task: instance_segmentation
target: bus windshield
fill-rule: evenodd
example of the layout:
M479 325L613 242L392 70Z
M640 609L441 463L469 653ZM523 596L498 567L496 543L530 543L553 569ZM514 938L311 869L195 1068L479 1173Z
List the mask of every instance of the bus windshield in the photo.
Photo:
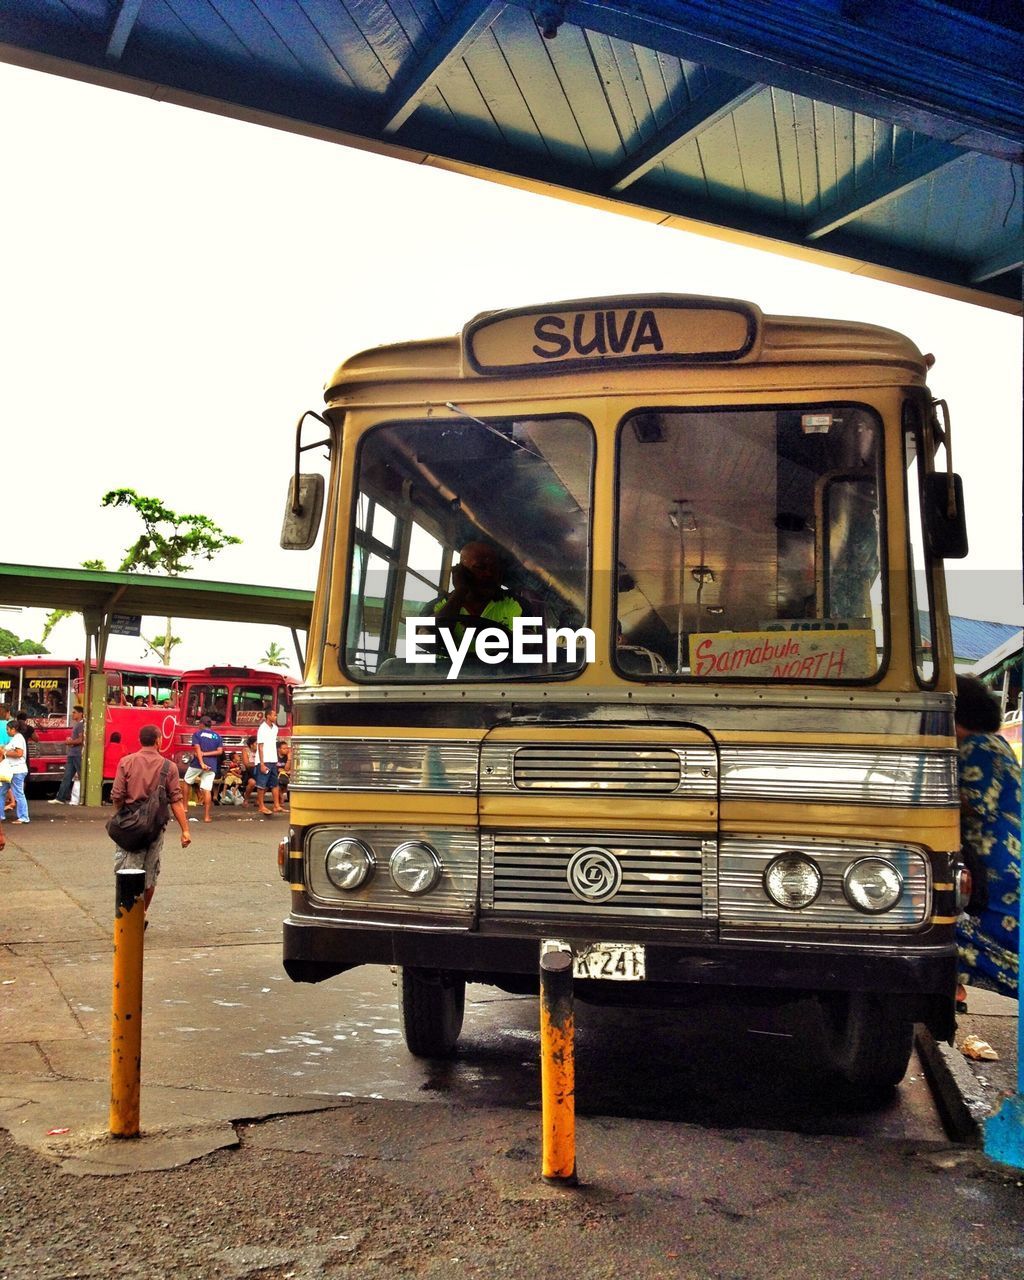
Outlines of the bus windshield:
M22 671L21 702L29 717L34 720L44 720L50 718L64 718L67 713L70 683L70 673L66 663L59 666L25 666Z
M619 670L625 676L844 681L875 678L885 643L881 585L881 423L872 411L845 403L780 409L759 407L709 410L662 409L631 414L621 425L619 437L617 616L620 630ZM636 653L653 654L657 661L637 665Z
M215 724L230 724L255 727L261 724L266 707L287 711L287 699L283 685L268 683L227 684L219 682L189 684L186 712L187 723L197 724L203 716L210 716Z
M346 671L354 680L387 679L445 680L452 670L443 646L435 640L435 660L417 660L407 641L409 619L433 619L444 606L452 587L452 569L470 544L484 544L496 563L496 608L481 618L506 624L514 612L546 629L579 628L587 621L588 548L594 447L590 425L570 417L522 417L412 422L377 427L368 433L360 447L344 655ZM582 660L541 666L467 661L461 668L462 679L526 678L554 669L577 670ZM452 622L452 632L459 633L466 618Z

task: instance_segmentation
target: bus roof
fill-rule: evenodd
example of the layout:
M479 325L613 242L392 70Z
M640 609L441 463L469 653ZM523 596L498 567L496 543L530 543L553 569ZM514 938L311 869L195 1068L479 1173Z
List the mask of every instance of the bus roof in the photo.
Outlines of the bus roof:
M286 683L298 683L295 678L278 670L229 665L213 665L205 668L189 669L180 673L181 678L186 681L196 681L214 678L235 679L263 679L280 680Z
M897 367L916 381L923 382L929 364L916 345L904 335L885 327L848 321L765 315L750 302L683 295L638 295L575 300L480 314L468 323L460 335L377 347L354 355L338 367L325 392L325 399L343 387L378 382L474 380L499 377L548 376L572 372L576 381L589 375L606 379L610 370L658 366L699 367L838 363Z
M65 666L82 665L83 661L81 657L68 657L46 653L9 655L0 659L0 666L7 668L25 665ZM110 659L105 662L104 670L110 672L124 671L145 674L162 675L177 679L182 673L177 669L166 667L161 664L153 665L137 662ZM91 665L95 669L97 664L93 658Z

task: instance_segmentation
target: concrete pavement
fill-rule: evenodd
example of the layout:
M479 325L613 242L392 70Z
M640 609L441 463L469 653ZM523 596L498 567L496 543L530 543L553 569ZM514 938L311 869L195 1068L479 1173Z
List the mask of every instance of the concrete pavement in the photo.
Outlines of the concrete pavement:
M478 1053L437 1070L410 1059L399 1041L393 1008L382 1013L380 989L372 989L365 969L316 987L293 986L280 970L280 926L288 895L276 872L276 842L286 826L239 810L215 811L212 825L193 824L195 843L184 853L169 836L146 944L142 1114L143 1137L129 1143L108 1138L109 1024L113 898L110 845L101 827L107 811L64 808L35 802L29 827L7 827L8 850L0 856L0 1017L0 1122L14 1137L73 1173L101 1173L174 1167L238 1140L238 1122L352 1106L353 1095L391 1100L485 1098L496 1125L509 1124L488 1094L488 1017L502 1026L505 1050L521 1040L526 1056L513 1076L492 1072L492 1092L512 1101L530 1143L536 1135L535 1003L473 989L482 1038ZM973 992L969 1027L1000 1050L1000 1062L971 1065L950 1049L919 1042L922 1059L938 1081L958 1137L976 1142L977 1125L1015 1078L1016 1024L1014 1003ZM901 1091L902 1108L864 1121L811 1115L808 1131L922 1142L939 1149L920 1066L914 1065ZM663 1114L680 1119L764 1125L764 1113L753 1109L697 1113L686 1106L694 1080L668 1081L683 1101ZM602 1011L595 1019L589 1053L603 1065L629 1025ZM580 1118L583 1132L611 1121L599 1090L591 1090L593 1116ZM728 1055L729 1034L764 1036L749 1020L724 1033L720 1052ZM638 1088L657 1090L659 1059L655 1051L648 1080L636 1065ZM789 1116L810 1106L799 1092ZM766 1081L783 1069L765 1060ZM728 1075L728 1056L716 1068L720 1081ZM671 1030L653 1027L669 1049ZM580 1093L590 1086L583 1066Z

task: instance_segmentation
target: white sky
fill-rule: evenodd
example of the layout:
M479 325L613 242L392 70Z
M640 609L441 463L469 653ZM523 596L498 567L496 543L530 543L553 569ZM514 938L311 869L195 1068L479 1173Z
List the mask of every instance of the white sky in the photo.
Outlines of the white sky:
M955 464L964 476L971 558L950 566L953 612L1021 624L1021 323L1018 318L411 164L0 64L4 197L0 220L0 426L8 502L0 560L70 567L97 556L113 568L141 528L133 514L99 507L106 489L127 486L161 498L175 510L205 513L245 542L195 570L208 579L312 588L317 553L285 553L278 546L296 419L301 409L322 407L322 385L346 356L378 343L455 333L478 311L577 297L650 290L748 298L767 312L826 316L886 324L938 357L930 385L952 408ZM285 629L178 620L175 665L258 661L273 639L294 655ZM47 641L51 652L69 656L83 651L81 622L63 621ZM38 639L44 612L0 613L0 626ZM142 657L141 641L114 637L109 654L127 660ZM144 634L160 634L163 622L146 620Z

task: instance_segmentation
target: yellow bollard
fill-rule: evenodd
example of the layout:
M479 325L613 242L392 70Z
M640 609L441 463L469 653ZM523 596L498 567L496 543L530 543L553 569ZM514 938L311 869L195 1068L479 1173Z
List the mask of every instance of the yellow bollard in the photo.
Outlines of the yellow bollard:
M565 951L548 951L540 957L541 1085L542 1091L542 1176L544 1181L552 1184L578 1186L575 1155L573 975L571 954Z
M109 1126L111 1136L124 1138L139 1137L142 1010L142 1000L145 872L141 870L120 870L116 874L111 1052L111 1092Z

